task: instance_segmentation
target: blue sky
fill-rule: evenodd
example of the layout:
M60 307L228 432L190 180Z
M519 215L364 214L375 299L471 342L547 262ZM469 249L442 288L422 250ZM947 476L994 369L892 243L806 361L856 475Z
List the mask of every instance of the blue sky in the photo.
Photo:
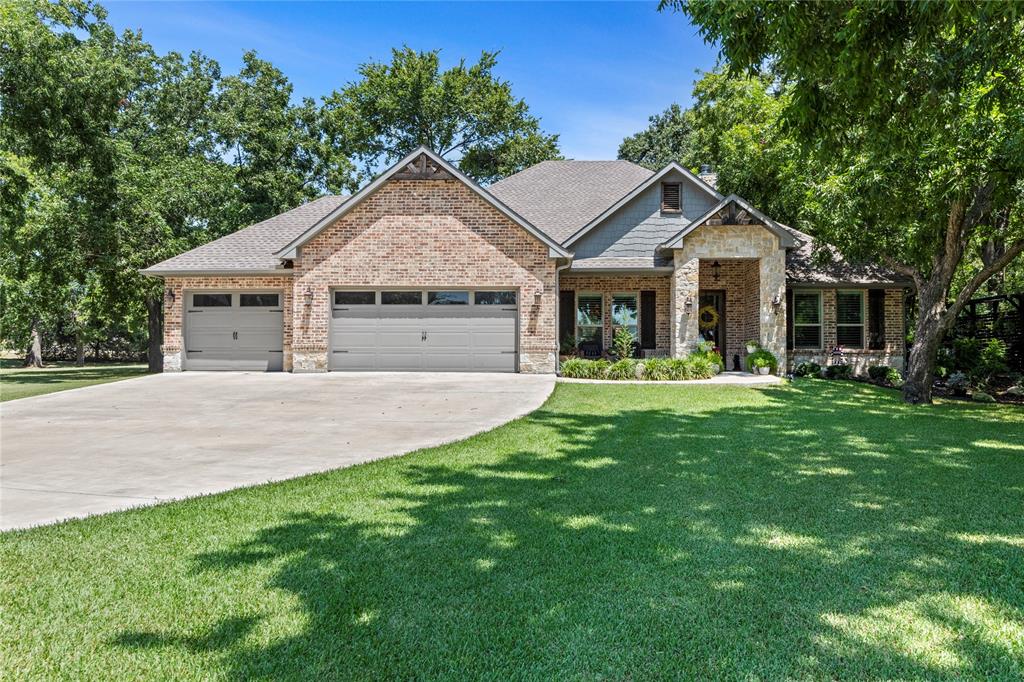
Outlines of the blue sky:
M108 2L109 20L118 29L140 29L159 52L199 50L219 61L226 74L238 70L244 50L253 49L280 68L294 84L296 96L320 97L356 78L359 63L389 60L391 48L407 44L417 50L439 49L446 66L464 58L474 62L482 50L500 50L497 74L512 83L515 95L524 98L546 131L559 133L562 152L567 158L588 159L614 158L621 139L645 127L648 117L676 101L686 106L697 71L713 68L717 51L705 44L683 15L656 12L657 2L607 3L504 3L156 2Z

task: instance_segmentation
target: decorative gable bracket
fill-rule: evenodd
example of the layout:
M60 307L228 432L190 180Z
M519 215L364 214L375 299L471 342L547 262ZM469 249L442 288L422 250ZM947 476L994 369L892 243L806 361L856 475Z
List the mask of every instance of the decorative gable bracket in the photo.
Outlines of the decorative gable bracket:
M393 177L398 180L411 180L415 181L426 180L451 180L455 177L435 162L427 154L420 154L417 158L403 167L395 173Z

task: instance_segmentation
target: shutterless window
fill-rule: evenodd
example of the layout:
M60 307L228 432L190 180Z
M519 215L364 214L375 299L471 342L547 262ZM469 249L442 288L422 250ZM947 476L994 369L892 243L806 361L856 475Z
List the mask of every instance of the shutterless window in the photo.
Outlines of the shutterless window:
M612 298L611 314L612 316L612 330L613 338L620 328L625 328L633 335L634 339L639 340L638 329L638 315L637 296L634 294L615 294Z
M862 291L838 291L836 305L837 313L837 341L839 345L854 348L863 348L865 335L864 324L864 295Z
M469 293L465 291L432 291L428 293L428 305L469 305Z
M477 305L516 305L516 291L478 291L474 293L474 303Z
M820 292L811 292L793 291L793 331L795 348L809 348L820 349L822 344L822 323L821 296Z
M422 303L422 294L418 291L381 291L381 303L384 305L418 305Z
M580 294L577 300L577 341L600 341L602 337L602 297L598 294Z
M231 307L231 294L193 294L193 305L197 307Z
M681 185L678 183L662 183L662 195L661 210L669 212L677 212L681 211Z
M334 301L335 305L375 305L375 292L371 291L334 291Z
M279 294L240 294L240 307L277 307L279 304Z

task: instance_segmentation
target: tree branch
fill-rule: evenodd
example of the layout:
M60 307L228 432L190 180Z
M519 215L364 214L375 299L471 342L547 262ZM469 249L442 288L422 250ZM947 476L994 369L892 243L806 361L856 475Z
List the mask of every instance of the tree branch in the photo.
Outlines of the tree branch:
M882 261L889 267L898 273L909 277L913 280L919 291L923 285L923 278L919 270L914 267L898 261L889 256L885 256Z
M989 265L985 267L976 274L961 291L954 302L947 310L947 314L955 318L981 285L991 277L1002 270L1019 255L1024 252L1024 238L1008 246L1003 254Z

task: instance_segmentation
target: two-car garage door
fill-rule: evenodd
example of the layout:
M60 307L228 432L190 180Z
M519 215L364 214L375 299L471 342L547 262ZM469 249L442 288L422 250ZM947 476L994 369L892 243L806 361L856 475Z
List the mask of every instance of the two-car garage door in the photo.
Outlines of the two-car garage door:
M444 371L514 372L517 368L517 291L413 290L354 291L339 290L332 293L330 370Z

